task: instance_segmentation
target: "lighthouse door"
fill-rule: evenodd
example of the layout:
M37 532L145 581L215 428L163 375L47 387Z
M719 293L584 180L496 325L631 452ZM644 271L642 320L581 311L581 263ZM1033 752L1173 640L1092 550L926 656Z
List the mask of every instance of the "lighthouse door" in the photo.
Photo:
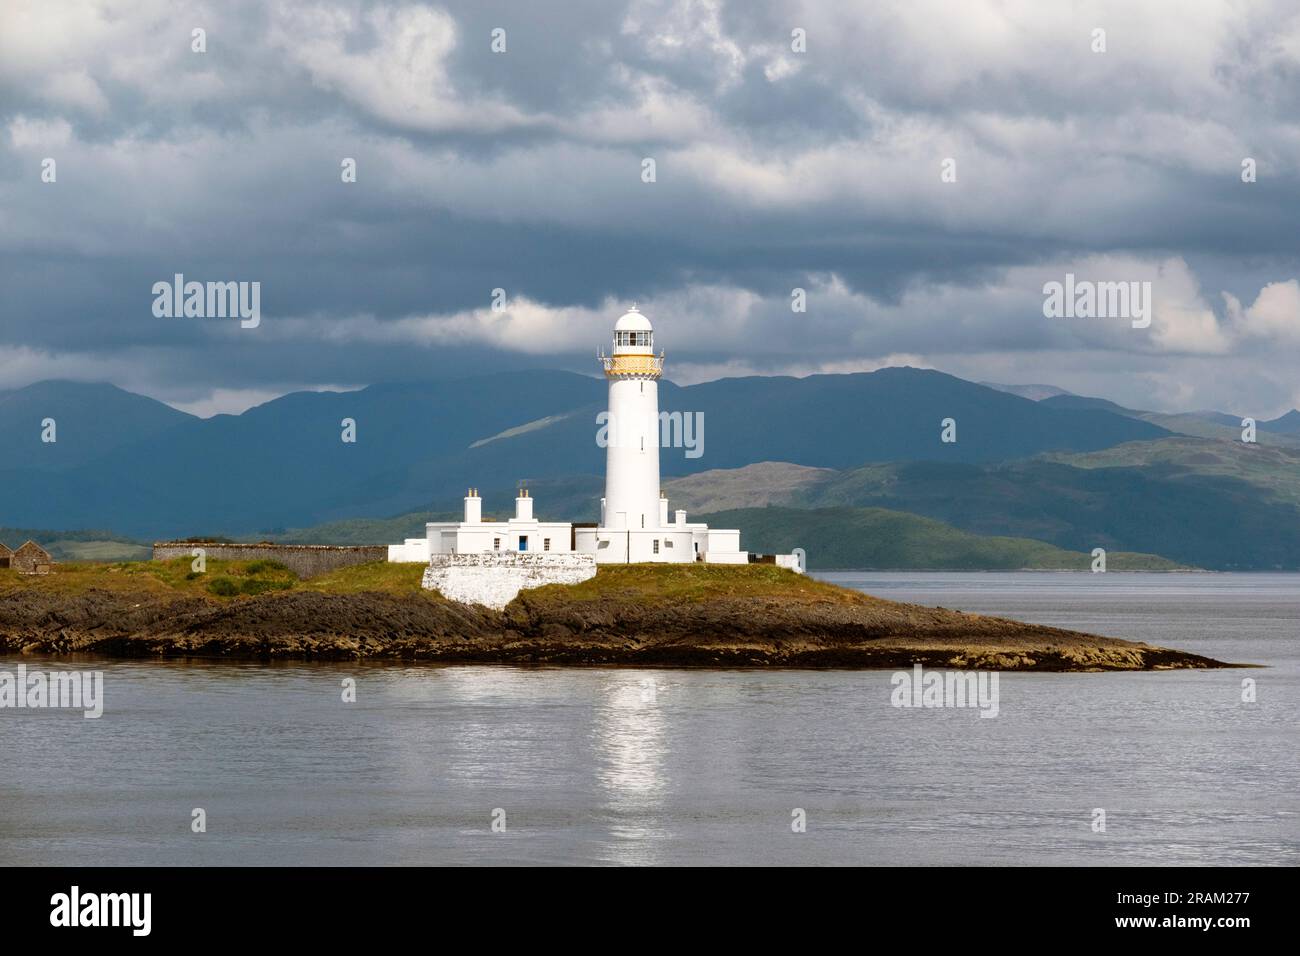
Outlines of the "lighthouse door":
M523 552L528 550L528 540L527 536L520 536L518 550Z

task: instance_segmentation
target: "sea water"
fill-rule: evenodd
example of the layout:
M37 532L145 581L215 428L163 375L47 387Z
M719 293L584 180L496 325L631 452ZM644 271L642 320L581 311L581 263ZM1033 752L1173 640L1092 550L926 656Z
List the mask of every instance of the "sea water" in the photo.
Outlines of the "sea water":
M893 599L995 614L1169 646L1262 669L1081 674L1002 673L997 718L984 720L975 709L905 709L891 706L891 671L701 670L365 664L277 664L0 657L0 670L73 667L103 671L103 715L93 720L74 710L0 710L0 865L65 864L821 864L1300 864L1300 574L835 573L819 577ZM1254 680L1254 702L1244 701L1244 679Z

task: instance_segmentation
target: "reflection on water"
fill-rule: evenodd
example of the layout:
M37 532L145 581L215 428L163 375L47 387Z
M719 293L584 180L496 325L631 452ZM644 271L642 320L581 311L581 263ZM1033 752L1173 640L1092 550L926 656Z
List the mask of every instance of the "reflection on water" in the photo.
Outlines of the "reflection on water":
M892 709L888 671L750 671L30 660L28 667L93 666L105 670L105 715L89 722L76 713L0 710L0 762L24 771L0 775L0 864L751 863L1300 863L1300 774L1294 742L1300 719L1300 575L869 574L833 577L881 596L1026 619L1170 645L1222 659L1269 664L1268 669L1124 674L1003 674L1000 717L980 720L976 712ZM1100 836L1088 828L1092 807L1107 808L1108 831ZM1259 703L1241 704L1242 675L1258 680ZM190 813L199 806L208 814L208 834L190 833ZM807 811L807 833L790 831L795 807ZM343 679L356 679L356 703L342 702ZM505 832L491 829L496 809L506 812Z
M655 848L670 835L657 811L667 786L664 771L667 723L659 703L659 686L655 677L624 671L606 671L603 686L598 690L599 700L591 735L596 761L596 781L604 795L603 808L609 832L612 862L649 864L656 862Z
M643 809L655 805L664 788L662 769L664 755L666 722L658 703L658 687L653 677L637 677L635 673L612 675L600 694L600 705L596 715L593 735L598 755L598 779L613 807L625 806Z

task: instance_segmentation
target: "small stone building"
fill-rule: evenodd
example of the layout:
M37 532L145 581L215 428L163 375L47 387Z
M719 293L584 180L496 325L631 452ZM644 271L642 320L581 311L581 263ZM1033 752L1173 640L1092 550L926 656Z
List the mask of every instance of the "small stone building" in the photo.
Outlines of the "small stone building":
M0 542L0 568L6 568L10 567L10 563L13 552L2 542Z
M10 567L24 574L49 574L53 563L50 553L29 539L20 548L13 552L10 558Z

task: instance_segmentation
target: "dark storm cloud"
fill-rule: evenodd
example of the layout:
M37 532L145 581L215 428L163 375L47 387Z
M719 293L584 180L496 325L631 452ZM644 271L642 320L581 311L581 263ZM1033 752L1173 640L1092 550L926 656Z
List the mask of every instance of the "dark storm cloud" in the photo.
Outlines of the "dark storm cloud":
M251 394L532 365L583 368L621 303L638 298L666 329L682 374L859 368L902 359L996 380L1074 375L1085 361L1097 387L1140 404L1213 404L1245 388L1256 402L1282 406L1300 399L1289 371L1300 336L1288 333L1289 287L1300 271L1295 236L1300 136L1295 120L1300 23L1284 4L991 4L607 3L233 3L212 7L148 1L91 5L19 3L0 42L1 386L57 375L105 378L183 403L220 390ZM1154 276L1161 290L1151 335L1043 320L1041 284L1070 270L1116 280ZM191 279L261 281L263 326L251 331L220 319L156 319L149 288L179 272ZM504 319L487 309L494 288L506 288L513 311ZM1242 184L1239 165L1247 155L1258 161L1259 182ZM790 289L809 289L809 312L791 314ZM1213 360L1229 382L1215 387L1197 369ZM358 183L340 183L341 158L357 159ZM208 53L189 51L192 27L207 29ZM58 160L57 184L39 181L42 158ZM956 158L957 182L939 182L944 158ZM790 50L793 28L807 31L807 53ZM640 181L645 156L657 162L657 183ZM495 27L506 29L506 54L489 49ZM1091 51L1096 27L1106 28L1106 53Z

